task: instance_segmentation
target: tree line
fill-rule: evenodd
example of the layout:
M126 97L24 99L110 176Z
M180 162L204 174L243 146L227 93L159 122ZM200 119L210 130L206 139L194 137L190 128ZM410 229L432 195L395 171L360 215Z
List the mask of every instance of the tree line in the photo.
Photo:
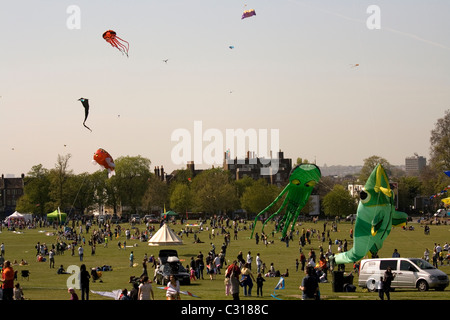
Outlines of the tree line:
M207 169L194 176L189 169L179 169L171 182L164 181L150 170L151 160L140 156L124 156L116 159L115 175L109 179L105 170L92 173L75 174L69 167L70 155L58 155L55 167L51 169L44 168L41 164L33 166L24 179L24 194L18 201L16 209L21 212L33 213L41 217L58 208L66 213L85 214L92 210L100 211L104 207L110 207L115 214L123 209L128 213L148 214L157 209L167 208L180 213L189 212L202 212L206 214L228 214L242 208L254 216L269 205L284 188L267 183L265 179L255 180L248 176L236 181L228 171L218 168ZM444 117L437 120L430 138L430 158L426 167L418 176L406 176L405 172L395 167L382 157L374 155L364 159L364 164L359 174L338 178L327 176L322 178L312 194L320 195L320 213L330 217L337 216L344 216L355 213L359 198L351 196L347 189L348 183L364 185L374 167L380 162L387 172L391 182L397 182L398 210L411 214L417 213L416 198L420 196L428 197L442 190L450 184L450 178L442 172L450 169L450 110L446 110ZM440 199L432 200L425 210L431 212L442 206ZM309 203L302 211L306 215L311 208ZM297 164L308 160L297 158ZM278 209L275 205L270 213Z

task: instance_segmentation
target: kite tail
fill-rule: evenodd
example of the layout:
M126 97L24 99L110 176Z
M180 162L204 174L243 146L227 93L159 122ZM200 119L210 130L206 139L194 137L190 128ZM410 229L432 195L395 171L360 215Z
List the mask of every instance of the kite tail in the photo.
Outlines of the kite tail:
M129 44L126 40L121 39L121 38L116 36L116 40L117 39L121 41L123 42L116 41L116 43L120 48L119 50L126 54L128 58ZM122 44L125 43L126 43L126 45Z
M335 257L335 261L337 265L340 264L352 263L361 259L365 256L364 255L362 256L358 255L355 251L354 247L348 251L338 254Z
M110 178L115 175L115 171L114 171L110 169L108 169L108 178Z
M392 219L392 225L397 227L401 227L405 226L408 218L408 216L406 213L394 210L393 216Z
M255 218L253 228L251 234L250 239L252 239L254 231L255 231L257 221L258 221L259 216L268 211L271 207L275 205L278 200L288 191L288 186L286 186L273 202L259 213ZM270 218L266 220L266 222L276 215L274 213ZM287 200L286 198L283 203L282 207L284 207L285 204ZM276 212L278 213L281 209L281 208ZM265 222L263 225L263 229L265 224Z
M85 122L83 122L83 126L90 130L92 133L92 131L89 127L85 125Z

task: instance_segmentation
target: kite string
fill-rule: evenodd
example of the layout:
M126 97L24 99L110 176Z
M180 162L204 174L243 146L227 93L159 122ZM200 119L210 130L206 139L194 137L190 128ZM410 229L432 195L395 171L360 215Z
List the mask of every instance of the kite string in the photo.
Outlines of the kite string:
M72 210L79 194L84 183L87 177L87 176L86 174L82 182L74 200L69 211L69 212L68 216L70 216Z

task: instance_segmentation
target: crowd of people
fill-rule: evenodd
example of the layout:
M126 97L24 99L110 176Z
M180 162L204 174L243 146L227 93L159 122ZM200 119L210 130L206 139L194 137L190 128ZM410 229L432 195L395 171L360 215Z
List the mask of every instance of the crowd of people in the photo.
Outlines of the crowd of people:
M290 277L289 270L281 271L275 268L274 262L266 263L259 252L255 256L249 251L238 251L231 264L228 250L231 240L238 240L240 231L252 229L253 223L242 220L232 220L226 217L212 218L207 224L205 220L200 220L196 229L189 227L182 228L178 235L187 239L194 233L193 243L198 243L200 232L207 231L211 249L204 255L201 251L191 258L186 268L189 272L191 281L208 279L215 280L218 274L224 274L225 295L237 300L241 294L251 297L254 293L253 286L257 286L256 297L263 297L263 285L267 277ZM328 282L328 277L334 270L345 271L345 265L335 265L334 255L348 250L348 239L331 239L331 233L336 227L335 222L324 222L322 231L317 228L304 228L300 225L295 231L289 232L285 238L278 241L274 234L256 233L254 238L258 246L261 242L265 247L281 240L288 247L295 237L298 241L298 253L293 262L296 272L305 272L299 288L303 299L320 299L319 283ZM117 240L118 249L125 249L127 241L134 240L146 241L154 234L155 228L154 224L136 225L131 229L118 224L112 224L107 221L94 225L89 221L72 220L64 225L55 225L55 243L49 244L39 242L35 245L37 261L43 262L48 261L50 268L55 268L55 256L63 255L70 251L73 256L78 254L81 263L83 261L84 247L91 246L91 255L95 255L95 247L101 245L107 248L110 241ZM142 262L142 274L131 282L133 288L123 288L121 295L121 300L131 299L140 300L154 299L152 283L156 281L156 271L159 267L158 260L152 255L148 258L146 253ZM4 299L23 297L23 290L10 283L9 277L11 262L4 261L3 275ZM434 266L443 265L445 259L449 265L448 252L449 247L447 243L442 247L435 243L432 255L426 248L423 259L430 261L430 255ZM81 300L89 300L89 282L100 278L94 273L89 272L84 264L80 271L84 275L81 290ZM166 289L167 299L180 299L180 283L172 275ZM389 277L385 275L379 285L383 287L384 294L389 299L389 293L385 293L389 285ZM135 267L133 250L129 254L130 267ZM79 299L75 289L70 289L71 299ZM6 251L3 242L0 246L1 259ZM147 269L149 263L154 270L153 277ZM216 249L217 239L223 239L222 245ZM354 263L352 272L358 272L358 263ZM354 230L351 228L348 237L352 239ZM57 273L65 273L62 264ZM316 241L313 248L311 244L312 240ZM397 251L393 255L400 256Z

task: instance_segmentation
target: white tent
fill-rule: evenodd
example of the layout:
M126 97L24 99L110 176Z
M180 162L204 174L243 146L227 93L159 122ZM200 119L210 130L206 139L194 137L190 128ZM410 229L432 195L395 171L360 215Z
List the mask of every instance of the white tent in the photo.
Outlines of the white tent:
M6 217L5 221L7 222L11 219L24 219L26 221L31 221L32 219L32 214L22 214L17 211L15 211L15 212L7 217Z
M163 224L163 225L153 236L148 242L148 245L152 246L165 245L179 245L183 244L182 240L166 225L168 224Z

